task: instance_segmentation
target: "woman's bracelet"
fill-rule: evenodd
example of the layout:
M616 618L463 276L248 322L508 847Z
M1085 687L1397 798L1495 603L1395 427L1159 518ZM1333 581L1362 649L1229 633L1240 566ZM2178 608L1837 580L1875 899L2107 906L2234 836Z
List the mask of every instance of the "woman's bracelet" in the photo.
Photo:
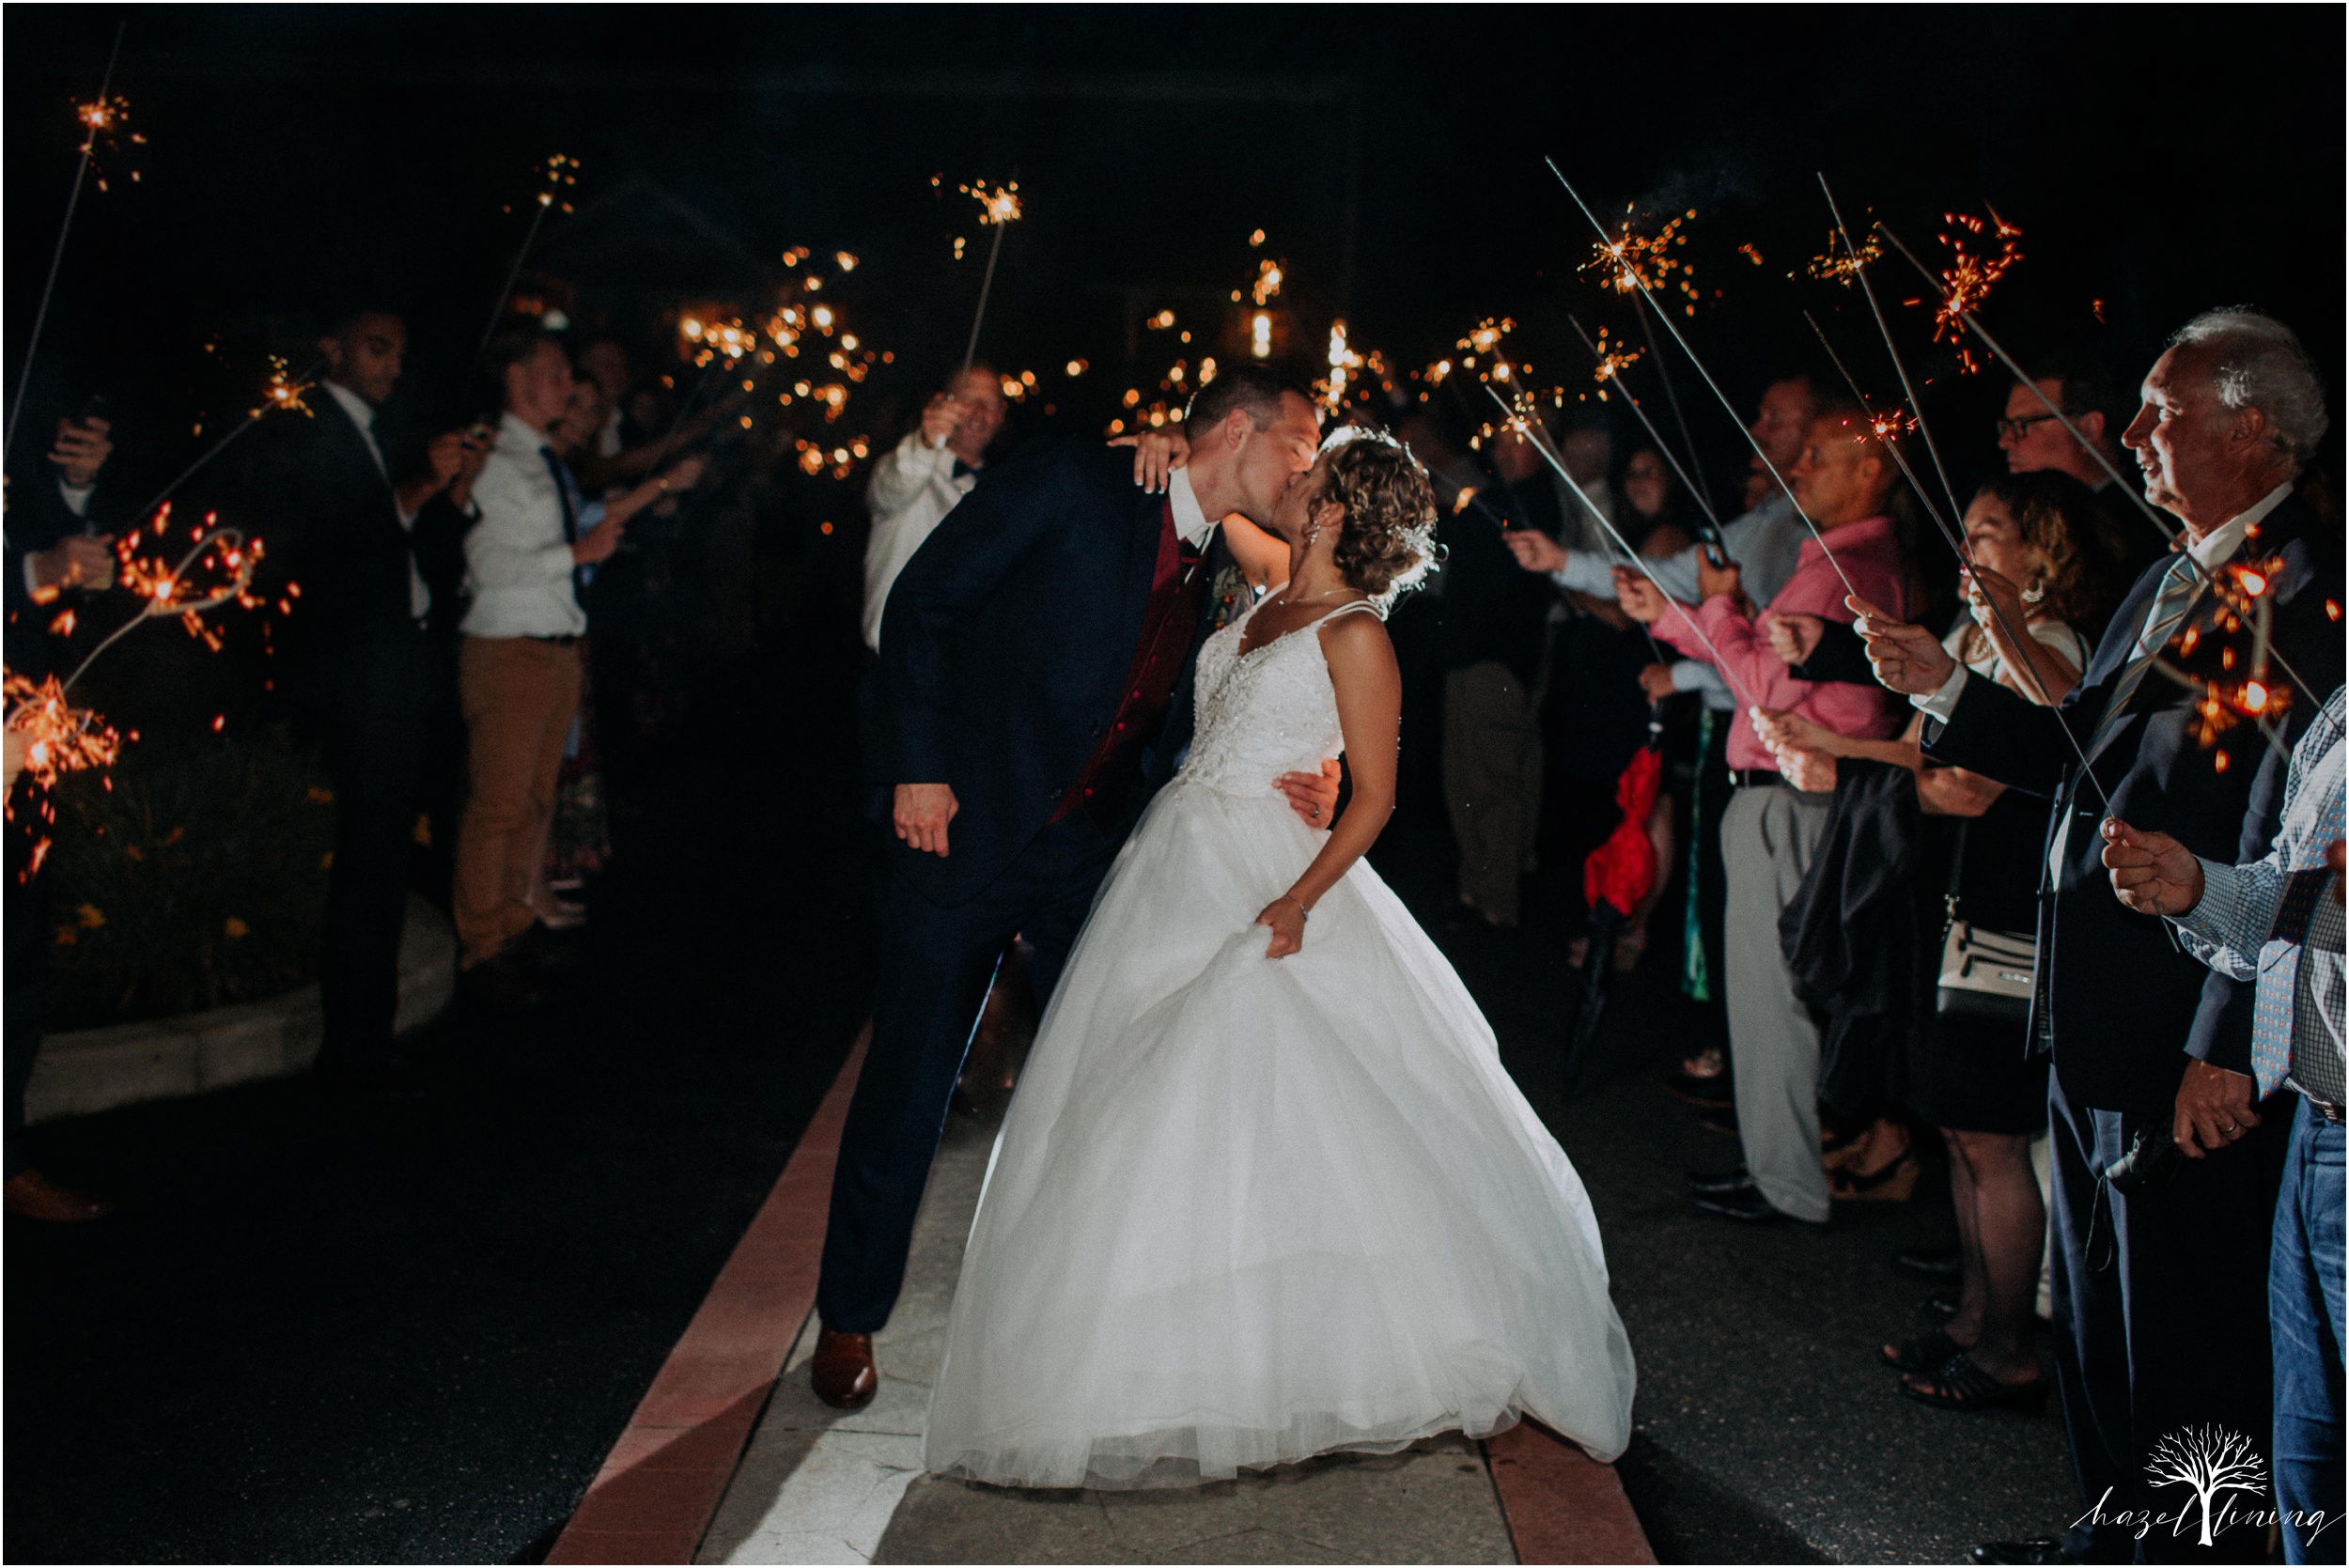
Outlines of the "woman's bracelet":
M1300 913L1300 920L1309 922L1311 910L1297 896L1292 893L1283 893L1276 902L1284 899L1297 907Z

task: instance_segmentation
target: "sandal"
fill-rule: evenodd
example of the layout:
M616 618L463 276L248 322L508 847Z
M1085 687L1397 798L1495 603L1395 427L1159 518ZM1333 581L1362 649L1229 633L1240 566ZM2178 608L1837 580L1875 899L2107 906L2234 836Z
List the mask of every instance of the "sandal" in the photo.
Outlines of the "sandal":
M1833 1198L1905 1203L1912 1196L1922 1167L1912 1147L1906 1147L1898 1157L1874 1172L1859 1172L1847 1164L1828 1169Z
M1879 1360L1887 1368L1906 1374L1924 1374L1942 1371L1953 1360L1964 1356L1969 1347L1960 1343L1943 1329L1935 1329L1923 1335L1891 1345L1880 1346Z
M2042 1407L2050 1390L2050 1380L2043 1374L2015 1385L2000 1381L1961 1352L1934 1373L1910 1373L1902 1378L1899 1389L1904 1396L1940 1409L1969 1411L2010 1406L2036 1410Z

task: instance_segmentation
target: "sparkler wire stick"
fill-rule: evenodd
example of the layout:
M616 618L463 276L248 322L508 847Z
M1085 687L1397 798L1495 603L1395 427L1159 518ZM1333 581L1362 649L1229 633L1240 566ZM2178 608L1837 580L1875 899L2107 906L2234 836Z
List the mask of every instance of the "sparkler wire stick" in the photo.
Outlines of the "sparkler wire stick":
M542 199L489 317L484 334L476 349L475 362L485 352L502 319L505 309L520 272L552 205L551 201Z
M0 432L0 462L12 451L13 437L23 405L36 352L70 236L80 195L94 154L99 127L92 125L85 138L73 183L26 347L16 395L8 413L5 432ZM97 102L102 107L108 101L112 75L127 26L127 16L118 26L104 71Z
M1843 569L1816 523L1805 512L1787 480L1770 458L1676 325L1658 305L1655 311L1707 386L1744 434L1766 469L1786 495L1797 515L1821 548L1824 557L1851 595L1862 598ZM1550 158L1544 160L1567 194L1601 236L1601 244L1613 249L1618 243ZM1643 296L1654 305L1651 288L1636 269L1618 254L1615 260Z
M1750 709L1760 706L1726 666L1721 653L1687 607L1670 592L1610 520L1594 505L1587 494L1567 471L1561 458L1549 450L1548 443L1534 433L1539 427L1537 422L1529 419L1487 383L1484 389L1501 409L1509 423L1515 425L1607 533L1616 546L1657 590L1668 606L1676 611L1701 644L1713 656L1714 667L1735 695Z
M1711 543L1721 543L1719 520L1708 497L1700 489L1636 396L1623 384L1620 373L1610 373L1610 379L1614 380L1642 425L1704 515L1711 529ZM1601 365L1606 363L1606 357L1577 318L1570 314L1567 319Z
M957 395L975 359L976 347L978 342L1006 223L999 221L995 224L980 296L966 350L966 355L956 383Z
M1922 507L1969 572L1977 570L1975 560L1962 532L1940 515L1916 472L1894 442L1884 442ZM2021 656L2015 662L2037 694L2043 706L2053 711L2060 707L2036 667L2032 643L2018 633L1997 601L1985 591L1983 597L1995 620ZM2086 778L2110 814L2109 796L2094 774L2087 753L2067 722L2057 713L2057 721ZM1803 313L1829 359L1865 411L1869 401L1839 357L1816 318L1807 310Z
M2177 533L2143 497L2140 485L2131 485L2087 438L1970 311L1959 310L1958 317L2097 463L2123 494L2127 494L2168 541L2175 547ZM2324 718L2324 700L2283 655L2270 646L2269 659L2307 698L2319 718ZM1949 289L1886 225L1879 221L1875 226L1946 300ZM2177 551L2207 591L2218 592L2217 579L2187 550Z
M273 405L265 402L176 476L144 505L128 516L133 520L147 518L174 494L182 484L215 458L229 445L271 411ZM307 387L326 364L326 359L322 356L292 380Z
M1843 244L1854 273L1882 336L1910 411L1949 503L1952 520L1961 516L1963 510L1926 424L1921 402L1905 366L1868 279L1866 272L1822 171L1817 176L1838 234ZM1819 333L1824 345L1825 334Z

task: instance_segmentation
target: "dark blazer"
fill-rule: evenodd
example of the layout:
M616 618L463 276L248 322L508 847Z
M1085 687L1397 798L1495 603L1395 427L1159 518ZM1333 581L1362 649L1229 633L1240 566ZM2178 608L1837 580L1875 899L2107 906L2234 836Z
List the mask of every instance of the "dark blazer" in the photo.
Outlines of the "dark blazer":
M897 865L929 899L952 908L989 884L1049 820L1112 720L1145 615L1167 499L1134 485L1131 454L1072 439L1047 442L985 470L974 489L945 517L894 582L883 619L879 665L884 754L868 759L867 777L876 784L947 783L960 806L949 831L951 852L944 859L894 846ZM1162 731L1143 758L1143 779L1129 815L1171 775L1192 733L1192 674L1198 648L1215 624L1216 595L1206 591ZM1198 568L1212 584L1229 560L1220 536Z
M2094 1108L2166 1117L2188 1056L2248 1072L2252 986L2209 971L2179 948L2163 921L2126 910L2114 896L2101 859L2104 801L2091 786L2071 787L2078 762L2062 731L2078 737L2117 815L2138 827L2170 833L2201 857L2226 861L2273 838L2281 804L2280 772L2262 767L2266 745L2255 728L2239 722L2204 746L2194 691L2150 671L2099 740L2098 733L2169 560L2146 568L2112 616L2078 686L2052 710L1986 680L1969 680L1948 724L1927 720L1922 734L1926 752L2029 792L2055 797L2042 866L2067 812L2071 826L2060 879L2041 892L2033 1033L2051 1039L2055 1067L2068 1095ZM2275 646L2318 694L2293 693L2286 749L2343 675L2341 632L2326 609L2342 598L2340 543L2296 490L2271 513L2235 560L2281 558L2273 586ZM2189 623L2207 627L2212 617L2206 593ZM2198 658L2223 642L2246 643L2239 637L2203 639Z
M413 619L410 590L411 534L400 522L393 485L374 460L359 429L325 388L314 393L312 418L266 421L254 436L260 439L249 478L256 505L255 527L265 542L272 580L298 582L301 596L277 634L298 692L314 696L388 639L412 636Z

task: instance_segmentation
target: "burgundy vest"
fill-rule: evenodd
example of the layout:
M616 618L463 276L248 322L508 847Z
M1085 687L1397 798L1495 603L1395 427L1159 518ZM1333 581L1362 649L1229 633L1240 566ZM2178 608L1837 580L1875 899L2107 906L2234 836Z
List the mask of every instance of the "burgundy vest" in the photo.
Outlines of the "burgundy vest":
M1126 675L1115 716L1050 819L1057 823L1082 812L1106 831L1115 824L1140 778L1142 753L1158 735L1171 706L1175 684L1187 657L1206 587L1199 570L1201 552L1177 538L1171 502L1165 506L1149 597L1140 635Z

